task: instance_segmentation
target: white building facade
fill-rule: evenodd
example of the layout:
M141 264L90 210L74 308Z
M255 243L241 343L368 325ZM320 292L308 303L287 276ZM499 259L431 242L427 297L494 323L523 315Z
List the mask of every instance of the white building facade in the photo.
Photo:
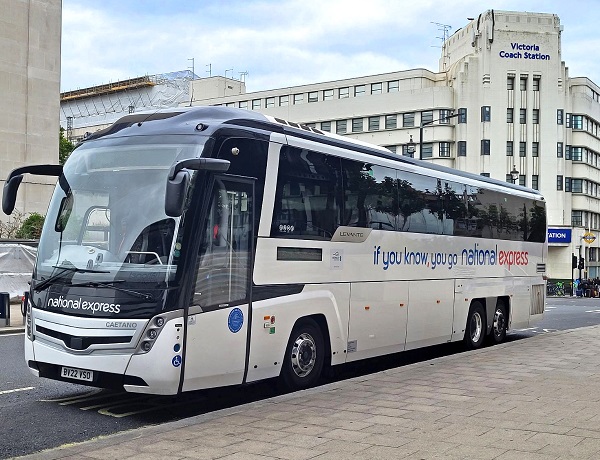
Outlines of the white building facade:
M193 91L192 105L221 105L254 110L276 117L384 146L400 155L413 154L426 160L458 169L510 181L512 171L518 183L541 191L547 200L549 244L548 277L568 281L580 276L579 270L572 268L572 255L584 257L585 263L581 277L600 277L599 239L592 241L600 229L600 88L587 78L570 78L561 56L561 27L559 17L551 14L493 11L487 11L458 31L444 43L438 73L419 69L242 94L205 98L202 91Z

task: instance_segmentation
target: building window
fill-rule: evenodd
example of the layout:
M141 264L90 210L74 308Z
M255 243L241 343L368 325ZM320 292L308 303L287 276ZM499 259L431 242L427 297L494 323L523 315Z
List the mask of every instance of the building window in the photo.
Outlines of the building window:
M349 97L349 88L347 87L343 87L345 88L339 88L338 92L338 96L340 99Z
M365 85L358 85L354 87L354 95L355 97L364 96L366 93Z
M374 117L369 117L369 131L374 131L379 130L380 122L380 117L378 116Z
M458 123L467 123L467 108L459 108L458 111L459 116L458 117Z
M336 133L339 134L345 134L347 131L347 120L338 120L336 123Z
M409 145L403 145L402 148L402 154L403 156L407 156L413 158L414 156L414 145L411 151L409 151L408 146Z
M513 76L508 76L507 79L507 90L514 90L515 77Z
M421 114L421 126L432 123L433 121L433 111L431 110L427 111L423 111Z
M535 124L539 124L539 109L533 109L532 112L532 123Z
M571 115L572 114L568 113L566 115L566 128L571 128Z
M442 157L450 157L450 143L448 142L440 142L439 145L439 156Z
M522 186L526 186L526 176L524 175L519 175L519 185Z
M535 91L539 91L540 89L540 78L538 77L534 77L532 83L532 90Z
M395 81L391 81L387 82L387 88L388 92L398 92L399 90L399 81L397 80L393 80Z
M388 146L384 147L386 148L392 152L392 153L396 154L397 152L397 146L393 145L392 146Z
M557 158L562 158L563 156L563 142L557 142Z
M571 177L565 177L565 191L567 192L571 192Z
M316 123L306 123L304 126L311 128L315 128L316 130Z
M403 116L403 127L414 127L415 125L415 113L404 113Z
M490 177L490 173L486 173L482 172L481 174L480 172L480 176L484 177L488 177L488 178Z
M226 107L235 107L235 102L228 102L227 104L226 102Z
M532 142L532 157L538 157L539 155L539 142Z
M371 86L371 94L381 94L382 92L382 83L372 83Z
M333 89L329 89L327 90L323 90L323 100L332 100L334 97L334 91Z
M279 106L287 106L289 103L289 96L285 95L287 96L280 96L279 99Z
M520 124L526 124L527 120L527 116L526 114L527 110L525 108L521 108L520 111Z
M507 141L506 144L506 156L511 156L511 158L514 154L514 145L513 141Z
M397 128L397 116L398 115L395 114L391 115L386 115L385 118L385 129L393 129Z
M481 142L481 155L490 155L490 140L488 139L482 139Z
M431 158L433 155L433 145L432 143L428 143L426 144L422 144L421 158Z
M570 153L570 159L574 161L582 161L583 157L583 148L581 147L577 147L571 146Z
M331 122L329 121L323 121L325 122L321 122L321 130L327 132L331 132Z
M239 104L239 108L242 109L247 109L248 107L248 101L240 101Z
M450 119L449 121L448 117L452 115L451 112L451 110L447 109L440 109L439 112L439 124L449 124Z
M299 104L301 104L303 101L303 94L294 94L293 98L294 104L294 105Z
M580 227L583 226L582 211L572 211L572 223L571 221L572 226L576 226Z
M572 115L572 129L577 129L579 130L583 129L583 116L581 115Z
M252 109L255 110L260 109L261 107L261 100L259 99L254 99L256 100L252 100Z
M363 118L352 119L352 132L362 132L363 130Z
M457 155L460 156L466 156L467 149L466 148L466 141L458 141L458 150Z
M308 101L309 103L318 102L318 92L316 91L312 92L309 92L308 95Z
M557 109L557 124L559 125L563 125L564 111L563 109Z
M514 109L512 108L507 108L507 123L513 123L514 121Z
M565 159L567 160L571 160L571 146L569 145L568 144L565 148Z
M275 98L273 97L268 97L270 98L266 98L265 102L265 106L266 108L270 108L275 106Z
M519 142L519 156L522 157L526 157L526 142Z
M491 120L491 106L482 106L481 109L481 121L484 122L490 122Z
M563 189L563 176L561 175L557 175L557 191L562 191Z
M581 179L571 178L571 190L569 190L573 193L582 193L583 191L583 179Z
M520 90L522 91L526 91L527 89L527 77L525 77L521 76L520 81Z

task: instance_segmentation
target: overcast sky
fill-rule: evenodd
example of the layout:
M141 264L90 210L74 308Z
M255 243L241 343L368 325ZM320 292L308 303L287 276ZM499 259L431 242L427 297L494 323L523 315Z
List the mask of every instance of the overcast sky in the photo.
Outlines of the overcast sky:
M488 9L553 13L558 15L564 27L562 38L562 57L569 69L570 76L586 76L600 85L600 0L559 1L513 0L486 2L475 0L199 0L63 0L61 92L135 77L191 69L193 57L194 72L200 77L209 76L209 65L212 74L238 78L244 72L248 92L417 68L437 71L443 30L436 23L448 25L450 35L468 23L467 17L476 17Z

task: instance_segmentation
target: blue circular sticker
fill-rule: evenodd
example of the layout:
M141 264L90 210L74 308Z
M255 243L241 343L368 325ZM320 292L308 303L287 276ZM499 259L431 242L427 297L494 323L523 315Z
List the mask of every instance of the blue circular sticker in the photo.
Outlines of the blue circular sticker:
M178 367L181 365L182 361L182 359L180 355L175 355L172 360L172 364L174 367Z
M228 319L228 326L231 332L236 333L240 331L243 325L244 321L244 316L242 310L236 307L230 313Z

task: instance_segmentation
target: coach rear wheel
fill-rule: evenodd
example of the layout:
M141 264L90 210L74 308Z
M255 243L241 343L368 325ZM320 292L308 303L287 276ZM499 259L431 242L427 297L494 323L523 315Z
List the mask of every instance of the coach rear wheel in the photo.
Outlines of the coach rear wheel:
M506 336L507 330L507 311L505 306L503 302L499 301L496 306L493 322L492 331L492 337L494 343L499 343L503 342Z
M471 307L467 319L464 340L465 346L469 349L475 349L480 347L484 341L486 328L485 321L485 313L482 305L478 302L474 302Z
M295 390L307 388L314 385L317 381L323 369L324 357L324 344L323 335L318 325L312 320L306 319L296 325L292 331L285 354L281 375L283 382L288 389Z

